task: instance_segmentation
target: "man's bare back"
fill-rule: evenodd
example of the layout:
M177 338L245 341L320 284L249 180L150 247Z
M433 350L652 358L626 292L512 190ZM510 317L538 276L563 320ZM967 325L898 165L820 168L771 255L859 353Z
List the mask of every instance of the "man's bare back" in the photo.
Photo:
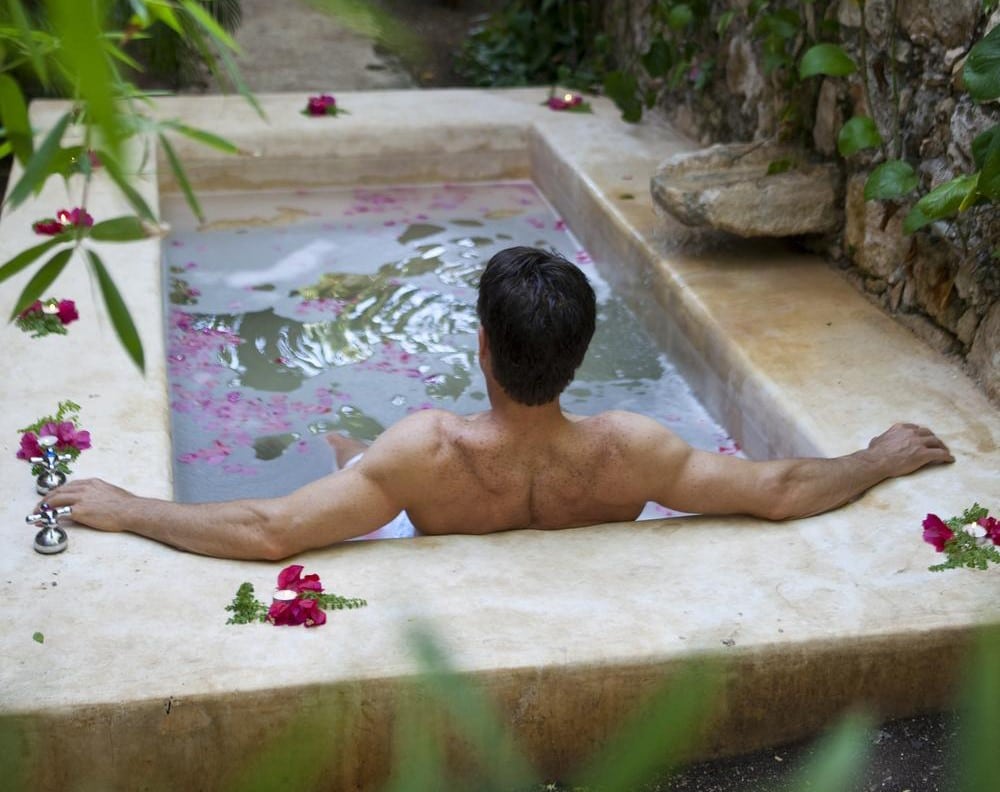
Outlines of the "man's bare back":
M741 513L772 519L802 517L841 506L887 478L908 474L926 465L954 461L944 443L925 427L898 423L857 452L832 459L794 459L755 461L695 450L658 422L635 413L612 411L587 418L562 413L558 397L572 379L594 330L594 294L578 269L555 255L528 248L513 248L496 255L487 266L480 288L479 359L492 408L469 417L434 409L414 414L386 430L364 453L360 461L279 498L200 504L181 504L139 497L97 479L70 482L48 494L50 506L71 506L75 522L108 531L131 531L189 551L224 557L278 559L373 532L405 510L416 527L428 534L465 533L479 534L523 528L552 529L635 519L648 500L682 512L713 514ZM335 440L334 451L358 451L358 445Z

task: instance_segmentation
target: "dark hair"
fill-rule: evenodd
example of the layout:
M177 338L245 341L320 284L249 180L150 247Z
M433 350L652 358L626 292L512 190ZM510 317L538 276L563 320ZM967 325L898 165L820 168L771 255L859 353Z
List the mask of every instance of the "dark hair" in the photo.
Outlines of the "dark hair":
M530 406L545 404L557 398L570 382L583 359L595 329L596 302L593 290L581 270L556 253L525 247L513 247L499 252L491 258L480 279L477 312L489 345L493 376L506 393L517 402Z

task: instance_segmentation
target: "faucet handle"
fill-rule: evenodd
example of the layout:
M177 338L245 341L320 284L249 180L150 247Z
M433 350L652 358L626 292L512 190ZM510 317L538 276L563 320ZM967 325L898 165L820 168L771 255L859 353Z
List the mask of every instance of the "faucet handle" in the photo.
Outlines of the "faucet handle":
M68 537L66 532L58 523L59 517L71 514L71 506L53 508L44 502L39 505L38 511L26 516L26 522L31 524L41 523L42 527L37 534L34 541L34 548L37 552L45 554L54 554L65 550L68 544Z

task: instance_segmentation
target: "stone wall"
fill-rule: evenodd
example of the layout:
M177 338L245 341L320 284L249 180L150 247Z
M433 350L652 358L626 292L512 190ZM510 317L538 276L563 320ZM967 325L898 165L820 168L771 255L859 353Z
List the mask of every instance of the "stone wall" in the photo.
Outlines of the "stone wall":
M974 207L961 214L959 222L941 222L908 236L901 227L909 207L930 189L958 175L975 171L970 142L1000 119L1000 102L977 106L962 88L961 69L969 49L1000 21L1000 8L987 13L982 0L866 0L863 14L856 0L819 0L811 4L787 0L765 4L739 0L702 2L703 14L680 32L659 25L651 12L655 0L604 0L604 19L619 65L639 76L641 88L655 94L657 106L683 131L704 143L783 139L798 143L815 156L837 162L843 173L843 223L836 233L807 242L822 251L846 276L899 320L942 352L959 356L993 400L1000 401L1000 212L996 203ZM801 30L787 41L785 52L794 63L814 40L837 41L863 67L849 77L797 79L797 70L778 65L766 50L766 33L760 29L761 14L783 8L800 15ZM896 202L864 201L863 186L872 168L894 155L914 166L921 180L917 191ZM693 44L683 71L668 78L651 78L639 63L659 31L668 40ZM857 114L871 114L887 144L843 159L837 154L836 137L845 120Z

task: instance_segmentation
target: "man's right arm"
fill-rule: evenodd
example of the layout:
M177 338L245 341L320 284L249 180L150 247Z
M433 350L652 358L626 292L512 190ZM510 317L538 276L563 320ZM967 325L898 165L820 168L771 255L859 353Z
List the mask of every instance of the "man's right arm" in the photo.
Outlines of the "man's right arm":
M808 516L834 509L858 497L867 490L886 479L909 474L927 465L948 463L954 460L944 443L928 429L911 424L897 424L870 442L867 448L836 458L796 458L767 461L754 461L693 449L666 429L658 447L648 450L657 460L646 469L656 469L659 479L647 483L657 494L651 499L676 510L705 514L748 514L774 520L782 520Z

